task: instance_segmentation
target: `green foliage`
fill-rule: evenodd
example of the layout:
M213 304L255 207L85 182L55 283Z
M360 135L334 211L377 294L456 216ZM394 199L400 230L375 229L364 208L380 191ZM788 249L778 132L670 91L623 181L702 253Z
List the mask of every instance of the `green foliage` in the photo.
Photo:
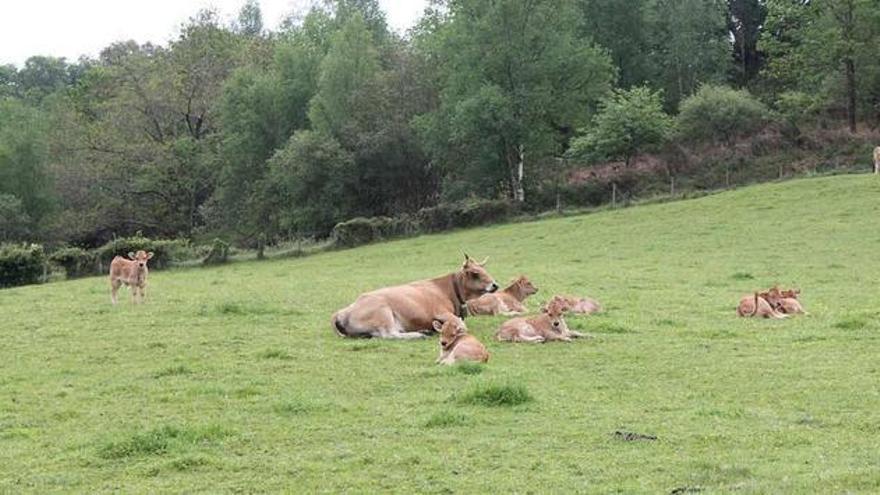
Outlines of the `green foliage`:
M189 242L185 240L157 240L149 239L140 235L115 239L107 243L96 250L97 257L103 267L107 268L114 257L119 256L128 259L128 253L142 250L155 253L149 263L150 267L156 269L167 268L173 260L187 258L190 250Z
M359 217L339 223L334 226L330 236L333 240L334 245L340 247L352 247L394 238L408 236L419 231L408 217L400 218L379 217L365 218Z
M520 405L534 400L523 385L506 385L490 384L476 387L462 395L458 400L461 404L477 405L493 407L507 407Z
M0 288L38 283L42 281L45 269L46 259L42 246L35 244L0 244Z
M29 215L25 212L21 200L15 196L10 194L0 194L0 243L14 241L24 241L30 235L32 221Z
M7 196L4 202L4 215L12 215L6 221L18 226L28 217L33 224L38 223L51 212L53 205L52 185L48 169L48 150L46 122L44 117L40 112L13 99L1 99L0 104L0 194L14 196L20 201L21 207L17 208Z
M703 84L723 83L731 67L731 46L726 18L727 6L725 0L654 0L649 10L651 40L653 47L651 54L656 73L652 79L656 87L663 89L668 109L675 109L683 99L691 95Z
M500 200L490 200L473 199L455 203L446 203L419 210L415 215L420 229L425 232L436 232L459 228L465 228L499 222L511 217L519 211L517 206L508 201Z
M65 247L57 250L51 253L48 258L49 261L62 267L65 271L68 278L73 278L97 274L99 270L97 259L97 252L88 250L77 247Z
M700 141L709 141L717 143L732 144L736 139L755 133L764 127L769 117L767 108L745 90L735 90L728 87L705 85L695 94L682 102L677 121L678 134L685 140Z
M673 120L663 110L662 97L660 92L653 92L645 87L637 87L629 90L619 90L602 102L599 111L583 136L573 140L569 152L572 157L596 160L623 160L627 166L635 154L661 144L668 138L672 128Z
M355 207L353 200L356 194L357 183L353 171L353 157L333 138L326 134L312 131L300 131L293 135L285 146L277 151L269 161L268 184L277 194L268 193L272 197L277 197L277 204L272 207L282 230L323 235L327 233L333 225L351 215Z
M215 238L212 242L210 251L203 261L203 264L209 265L226 263L228 261L229 251L229 244L219 238Z
M449 15L435 27L436 42L425 43L426 55L437 61L443 86L439 109L418 120L421 135L434 159L450 169L464 169L466 181L479 180L479 173L466 173L472 171L493 170L491 178L505 181L507 195L517 201L524 201L523 182L527 168L536 171L525 163L526 157L531 164L560 151L561 129L580 127L586 122L592 105L609 90L615 73L611 62L603 51L579 36L579 13L574 1L524 3L516 0L493 2L464 0L449 3ZM472 193L493 198L497 191L474 187Z

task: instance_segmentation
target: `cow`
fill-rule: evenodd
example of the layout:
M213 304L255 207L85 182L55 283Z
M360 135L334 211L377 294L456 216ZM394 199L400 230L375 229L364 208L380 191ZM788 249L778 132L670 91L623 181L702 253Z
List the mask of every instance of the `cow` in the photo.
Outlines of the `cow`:
M331 318L331 326L338 335L345 337L368 337L402 339L414 339L423 338L434 331L433 322L441 315L448 313L461 317L465 317L467 309L466 301L497 290L499 286L484 267L486 260L479 264L465 253L465 260L460 269L455 272L435 278L380 289L362 294L350 305L336 312Z
M439 343L440 347L440 354L435 363L450 365L460 361L472 361L486 363L489 359L489 354L484 345L473 336L467 333L467 328L463 320L453 314L446 314L433 322L433 328L440 333Z
M591 315L602 311L602 308L599 302L594 299L587 297L577 297L560 295L556 295L553 299L559 299L563 301L567 304L569 312L577 314L582 314Z
M493 293L485 294L475 299L467 301L467 306L469 314L476 315L516 315L525 313L527 309L522 303L528 297L538 292L538 289L529 281L527 277L521 275L508 286L504 289Z
M782 319L787 316L778 312L768 300L769 295L767 291L762 293L755 292L754 295L744 296L741 299L736 309L736 314L741 317L752 317L756 316L765 318Z
M147 281L148 271L147 262L154 256L154 252L147 252L140 250L135 253L131 252L128 253L128 259L121 256L114 257L110 265L111 302L115 305L117 302L117 294L119 287L123 284L130 286L132 293L132 302L137 304L138 294L140 294L140 302L144 302L145 298L145 289Z
M555 299L549 302L542 310L540 315L531 318L519 317L504 322L495 335L496 340L501 341L524 342L538 343L555 340L571 341L572 337L580 337L584 335L569 330L564 319L564 314L568 309L567 305L562 301Z

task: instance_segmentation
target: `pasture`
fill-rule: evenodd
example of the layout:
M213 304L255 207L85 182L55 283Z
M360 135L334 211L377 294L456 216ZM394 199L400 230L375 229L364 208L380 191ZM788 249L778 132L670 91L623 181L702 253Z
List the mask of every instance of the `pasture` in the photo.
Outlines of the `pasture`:
M236 491L452 493L559 492L685 493L880 492L880 178L864 175L802 180L751 187L692 200L420 237L296 259L151 273L144 306L131 306L126 289L112 308L107 278L101 277L0 291L0 492L159 492ZM607 311L594 317L568 317L569 326L594 338L545 345L501 344L490 338L504 317L471 317L466 323L492 354L487 366L439 367L437 338L409 342L341 339L330 330L329 315L369 289L448 273L460 266L463 250L478 258L491 256L487 269L502 284L520 273L528 275L541 291L525 303L534 310L555 292L599 298ZM733 310L740 296L776 283L803 287L802 301L810 315L781 321L736 318ZM618 431L656 436L656 441L614 434Z

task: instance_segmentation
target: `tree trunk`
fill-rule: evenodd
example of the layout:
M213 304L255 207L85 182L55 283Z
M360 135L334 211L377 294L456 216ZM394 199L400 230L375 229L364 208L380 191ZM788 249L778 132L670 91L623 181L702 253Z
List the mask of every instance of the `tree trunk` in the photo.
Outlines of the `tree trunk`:
M730 163L728 162L726 163L725 176L725 180L726 188L729 189L731 184L731 170Z
M675 194L675 177L674 175L670 175L670 196L674 196Z
M514 201L521 203L524 202L524 188L523 184L524 172L524 147L521 143L517 148L517 160L513 187Z
M612 183L612 207L616 207L617 199L617 187L616 178Z
M851 57L847 57L844 61L846 74L847 109L847 115L850 133L854 133L857 131L856 114L856 78L854 61Z

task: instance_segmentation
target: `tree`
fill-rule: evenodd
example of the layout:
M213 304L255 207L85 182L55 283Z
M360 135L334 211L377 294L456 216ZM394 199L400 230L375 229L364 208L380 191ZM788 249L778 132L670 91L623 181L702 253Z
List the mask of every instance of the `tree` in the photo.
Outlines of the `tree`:
M580 6L583 13L581 27L583 37L593 40L597 44L608 50L612 60L619 70L618 85L625 88L644 84L652 79L654 71L651 62L651 44L649 38L650 34L647 16L648 0L630 0L626 2L626 7L622 8L619 0L580 0ZM627 33L623 37L620 33Z
M732 35L734 48L733 55L735 63L735 80L740 87L746 87L759 72L763 63L763 55L758 49L758 42L767 13L765 0L728 0L728 28Z
M735 144L736 140L754 133L763 128L767 121L769 110L746 90L735 90L727 87L705 85L696 94L683 101L677 119L677 129L684 141L701 142L708 141L716 145L722 145L729 149ZM730 160L726 160L725 184L730 187Z
M575 158L587 158L594 161L601 160L622 160L628 169L633 156L646 149L662 144L668 137L674 121L663 110L662 95L660 91L654 92L646 87L636 87L629 90L618 90L600 103L600 109L593 119L591 125L582 131L583 135L573 140L568 154ZM617 181L612 181L612 203L616 205Z
M10 206L12 202L7 198L6 211L19 210L15 217L20 220L26 215L36 226L50 213L54 206L51 181L47 167L48 157L46 118L38 111L23 104L15 99L0 100L0 194L15 197L20 206L14 208Z
M247 2L243 5L239 11L238 17L234 25L235 32L247 37L255 38L261 36L263 32L263 22L261 9L257 0L247 0Z
M876 88L880 80L880 63L875 55L880 32L880 11L873 0L817 0L808 2L780 0L768 0L767 24L758 47L767 53L768 61L764 74L770 86L778 93L788 90L800 91L809 94L822 95L827 107L838 105L845 109L847 123L851 132L856 132L860 102L862 106L871 106L880 99L880 94ZM860 97L863 92L867 98Z
M312 131L299 131L293 135L285 146L277 151L269 161L268 187L274 188L278 193L268 195L276 198L276 209L279 227L282 231L295 232L312 236L327 235L335 224L352 216L356 202L357 181L354 175L354 157L330 136Z
M731 47L726 19L726 6L722 0L654 0L649 11L651 39L653 43L652 55L657 73L653 79L656 87L664 89L668 109L675 109L681 100L694 93L701 84L725 82L730 67Z
M449 12L432 34L436 41L426 44L440 65L443 89L438 110L419 119L418 127L435 160L443 163L447 169L484 170L505 184L509 197L516 202L524 202L526 171L531 163L537 164L544 157L560 153L564 143L574 129L585 122L594 103L609 90L614 76L613 66L603 51L578 35L580 17L574 1L534 1L502 0L491 2L476 0L451 0L445 4ZM465 182L479 177L467 176Z

